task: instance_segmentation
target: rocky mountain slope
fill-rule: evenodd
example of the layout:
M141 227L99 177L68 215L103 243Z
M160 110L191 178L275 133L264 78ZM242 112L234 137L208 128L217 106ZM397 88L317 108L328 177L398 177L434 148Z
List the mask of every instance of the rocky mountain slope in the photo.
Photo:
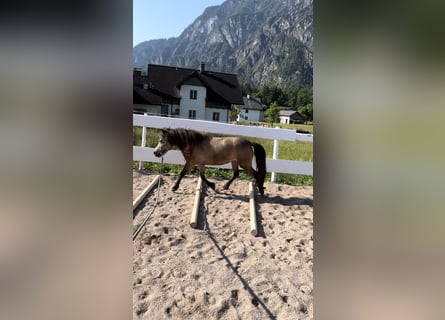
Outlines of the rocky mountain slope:
M312 28L313 13L312 15L313 0L227 0L221 5L207 8L201 15L176 38L152 40L141 43L133 48L133 65L145 69L148 63L194 68L198 68L201 61L206 62L206 69L224 72L237 73L242 84L249 84L256 87L265 84L288 88L298 86L312 86L312 63L313 59L312 48L313 41Z

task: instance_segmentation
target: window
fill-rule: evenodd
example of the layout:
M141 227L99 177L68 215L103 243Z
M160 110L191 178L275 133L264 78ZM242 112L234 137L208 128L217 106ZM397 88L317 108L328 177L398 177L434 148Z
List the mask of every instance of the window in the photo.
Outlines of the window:
M197 90L190 90L190 99L195 100L197 99Z
M248 120L248 116L245 116L245 120Z
M247 109L246 108L245 113L248 113L249 110Z
M213 112L213 121L219 121L220 117L220 113L218 112Z
M189 119L196 119L196 110L189 110Z
M175 109L174 114L177 115L181 114L180 113L180 109L176 108Z

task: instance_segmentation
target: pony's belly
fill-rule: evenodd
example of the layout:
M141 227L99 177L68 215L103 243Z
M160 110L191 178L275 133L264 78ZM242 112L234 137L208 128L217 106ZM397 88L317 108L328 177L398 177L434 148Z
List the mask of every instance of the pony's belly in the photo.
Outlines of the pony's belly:
M226 160L224 161L214 161L216 162L210 164L214 165L223 165L228 163L232 161L230 160Z
M200 161L196 164L201 165L223 165L231 162L233 160L226 160L228 159L222 160L211 160L207 159L207 160Z
M200 159L197 159L197 164L204 165L223 165L229 163L235 159L229 155L223 155L225 156L221 156L215 157L216 156L210 157L200 157Z

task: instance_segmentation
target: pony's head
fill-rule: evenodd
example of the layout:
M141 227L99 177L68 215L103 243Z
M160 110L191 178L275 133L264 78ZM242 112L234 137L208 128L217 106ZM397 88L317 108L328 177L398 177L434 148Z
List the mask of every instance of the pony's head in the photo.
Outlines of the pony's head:
M154 155L157 157L160 157L164 155L172 148L172 144L169 141L168 137L169 129L163 128L160 131L160 136L158 144L155 149L154 151Z

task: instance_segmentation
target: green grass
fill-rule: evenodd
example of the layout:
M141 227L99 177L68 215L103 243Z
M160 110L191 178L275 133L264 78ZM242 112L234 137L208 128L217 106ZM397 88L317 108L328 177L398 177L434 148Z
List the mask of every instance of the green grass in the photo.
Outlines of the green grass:
M313 143L297 141L295 142L287 141L279 141L279 154L277 158L287 160L295 160L313 162ZM292 185L313 185L313 177L304 175L286 174L278 173L276 176L276 182ZM206 176L219 179L229 179L232 174L232 170L216 168L206 168ZM155 147L159 139L158 129L147 128L146 143L146 147ZM272 158L273 152L273 140L256 138L247 138L250 140L261 144L265 148L267 158ZM164 164L163 173L179 174L183 167L182 165ZM142 127L133 127L133 145L141 146ZM159 163L144 162L143 169L148 171L159 172L161 168ZM291 129L301 128L308 131L313 132L311 125L285 125L292 126ZM242 171L240 171L240 179L253 179ZM198 175L197 168L191 170L191 175ZM138 161L133 161L133 169L138 168ZM268 173L265 181L270 181L270 173Z
M238 122L238 124L245 125L257 125L269 127L273 127L277 127L285 129L298 130L296 129L307 131L312 134L313 134L313 125L311 124L289 124L275 123L271 126L270 123L262 122Z

